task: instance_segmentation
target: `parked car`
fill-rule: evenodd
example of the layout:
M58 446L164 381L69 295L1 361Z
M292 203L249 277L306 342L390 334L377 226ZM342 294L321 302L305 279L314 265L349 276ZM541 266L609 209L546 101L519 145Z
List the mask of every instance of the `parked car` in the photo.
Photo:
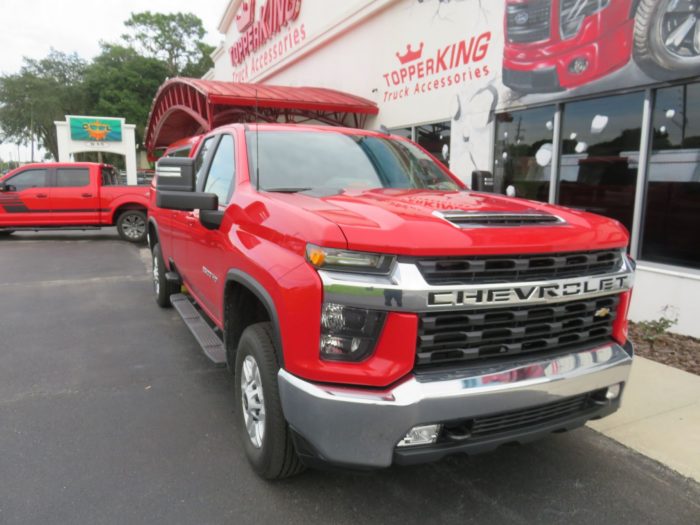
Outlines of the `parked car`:
M146 237L146 218L150 187L118 186L117 172L112 166L98 163L37 163L25 165L0 178L0 235L8 235L17 230L96 229L106 226L116 226L119 234L123 239L132 242L144 242Z
M617 411L634 354L626 332L634 265L625 252L629 234L616 220L557 206L469 191L462 182L419 146L406 139L366 130L275 124L235 124L206 133L191 157L163 157L157 164L156 190L151 195L148 233L153 262L154 297L160 306L174 305L212 362L228 365L235 375L235 414L246 454L256 472L267 479L297 474L304 465L329 464L348 467L374 468L436 460L449 454L484 452L506 444L525 442L579 426Z

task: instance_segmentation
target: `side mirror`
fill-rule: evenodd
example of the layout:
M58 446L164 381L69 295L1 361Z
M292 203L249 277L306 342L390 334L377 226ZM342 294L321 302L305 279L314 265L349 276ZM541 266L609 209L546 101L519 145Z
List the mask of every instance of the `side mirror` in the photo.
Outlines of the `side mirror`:
M159 160L156 165L156 173L157 177L156 190L184 192L194 192L196 180L195 175L195 159L182 157L166 157Z
M218 198L216 194L195 192L195 162L193 158L173 157L167 157L159 160L156 166L156 205L162 208L182 211L205 210L218 210Z
M472 172L472 177L471 188L473 191L486 192L494 192L494 178L492 172L476 170Z

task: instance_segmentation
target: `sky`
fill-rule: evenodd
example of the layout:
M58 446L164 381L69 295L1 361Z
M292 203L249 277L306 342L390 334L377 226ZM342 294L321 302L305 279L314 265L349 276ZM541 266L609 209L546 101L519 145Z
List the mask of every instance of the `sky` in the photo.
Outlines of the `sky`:
M99 41L116 42L124 31L123 21L129 18L130 13L149 10L155 12L192 12L202 20L207 33L204 41L216 47L223 37L217 30L218 23L227 5L228 0L104 0L0 0L0 74L9 74L18 72L22 64L22 57L41 58L47 55L51 47L64 52L77 52L81 57L89 60L99 53ZM18 153L17 145L1 144L0 149L0 158L16 160ZM30 159L29 147L20 147L19 155L22 162Z

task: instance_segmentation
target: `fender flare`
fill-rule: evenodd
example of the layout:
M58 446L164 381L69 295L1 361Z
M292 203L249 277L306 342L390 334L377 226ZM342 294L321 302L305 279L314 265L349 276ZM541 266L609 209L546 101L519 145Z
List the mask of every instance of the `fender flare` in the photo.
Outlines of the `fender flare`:
M238 269L232 269L227 272L225 284L232 282L245 286L250 291L258 298L265 308L273 326L273 334L278 361L280 368L284 368L284 354L280 329L280 323L276 307L272 298L263 285L258 282L254 277ZM225 306L222 311L225 311Z
M160 236L157 222L156 221L152 216L148 216L148 224L149 230L151 226L153 226L157 239L160 240ZM150 235L147 235L149 249L152 250L154 246L153 241Z
M111 223L115 223L117 210L121 207L126 205L133 206L140 208L143 208L146 212L148 214L149 203L147 199L142 199L137 197L129 196L125 196L117 199L110 204L111 209L109 213L109 218Z

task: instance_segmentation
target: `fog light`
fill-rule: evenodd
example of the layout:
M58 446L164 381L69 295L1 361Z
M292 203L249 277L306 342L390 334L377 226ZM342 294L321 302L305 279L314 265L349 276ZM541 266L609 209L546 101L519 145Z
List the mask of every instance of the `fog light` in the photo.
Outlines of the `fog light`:
M606 394L606 399L611 400L613 400L619 397L621 390L621 383L608 387Z
M578 57L572 61L569 65L569 71L574 74L581 74L585 72L588 68L589 64L588 60L584 57Z
M413 427L397 445L399 447L415 446L422 445L431 444L436 442L442 425L436 424L431 425L425 425Z

